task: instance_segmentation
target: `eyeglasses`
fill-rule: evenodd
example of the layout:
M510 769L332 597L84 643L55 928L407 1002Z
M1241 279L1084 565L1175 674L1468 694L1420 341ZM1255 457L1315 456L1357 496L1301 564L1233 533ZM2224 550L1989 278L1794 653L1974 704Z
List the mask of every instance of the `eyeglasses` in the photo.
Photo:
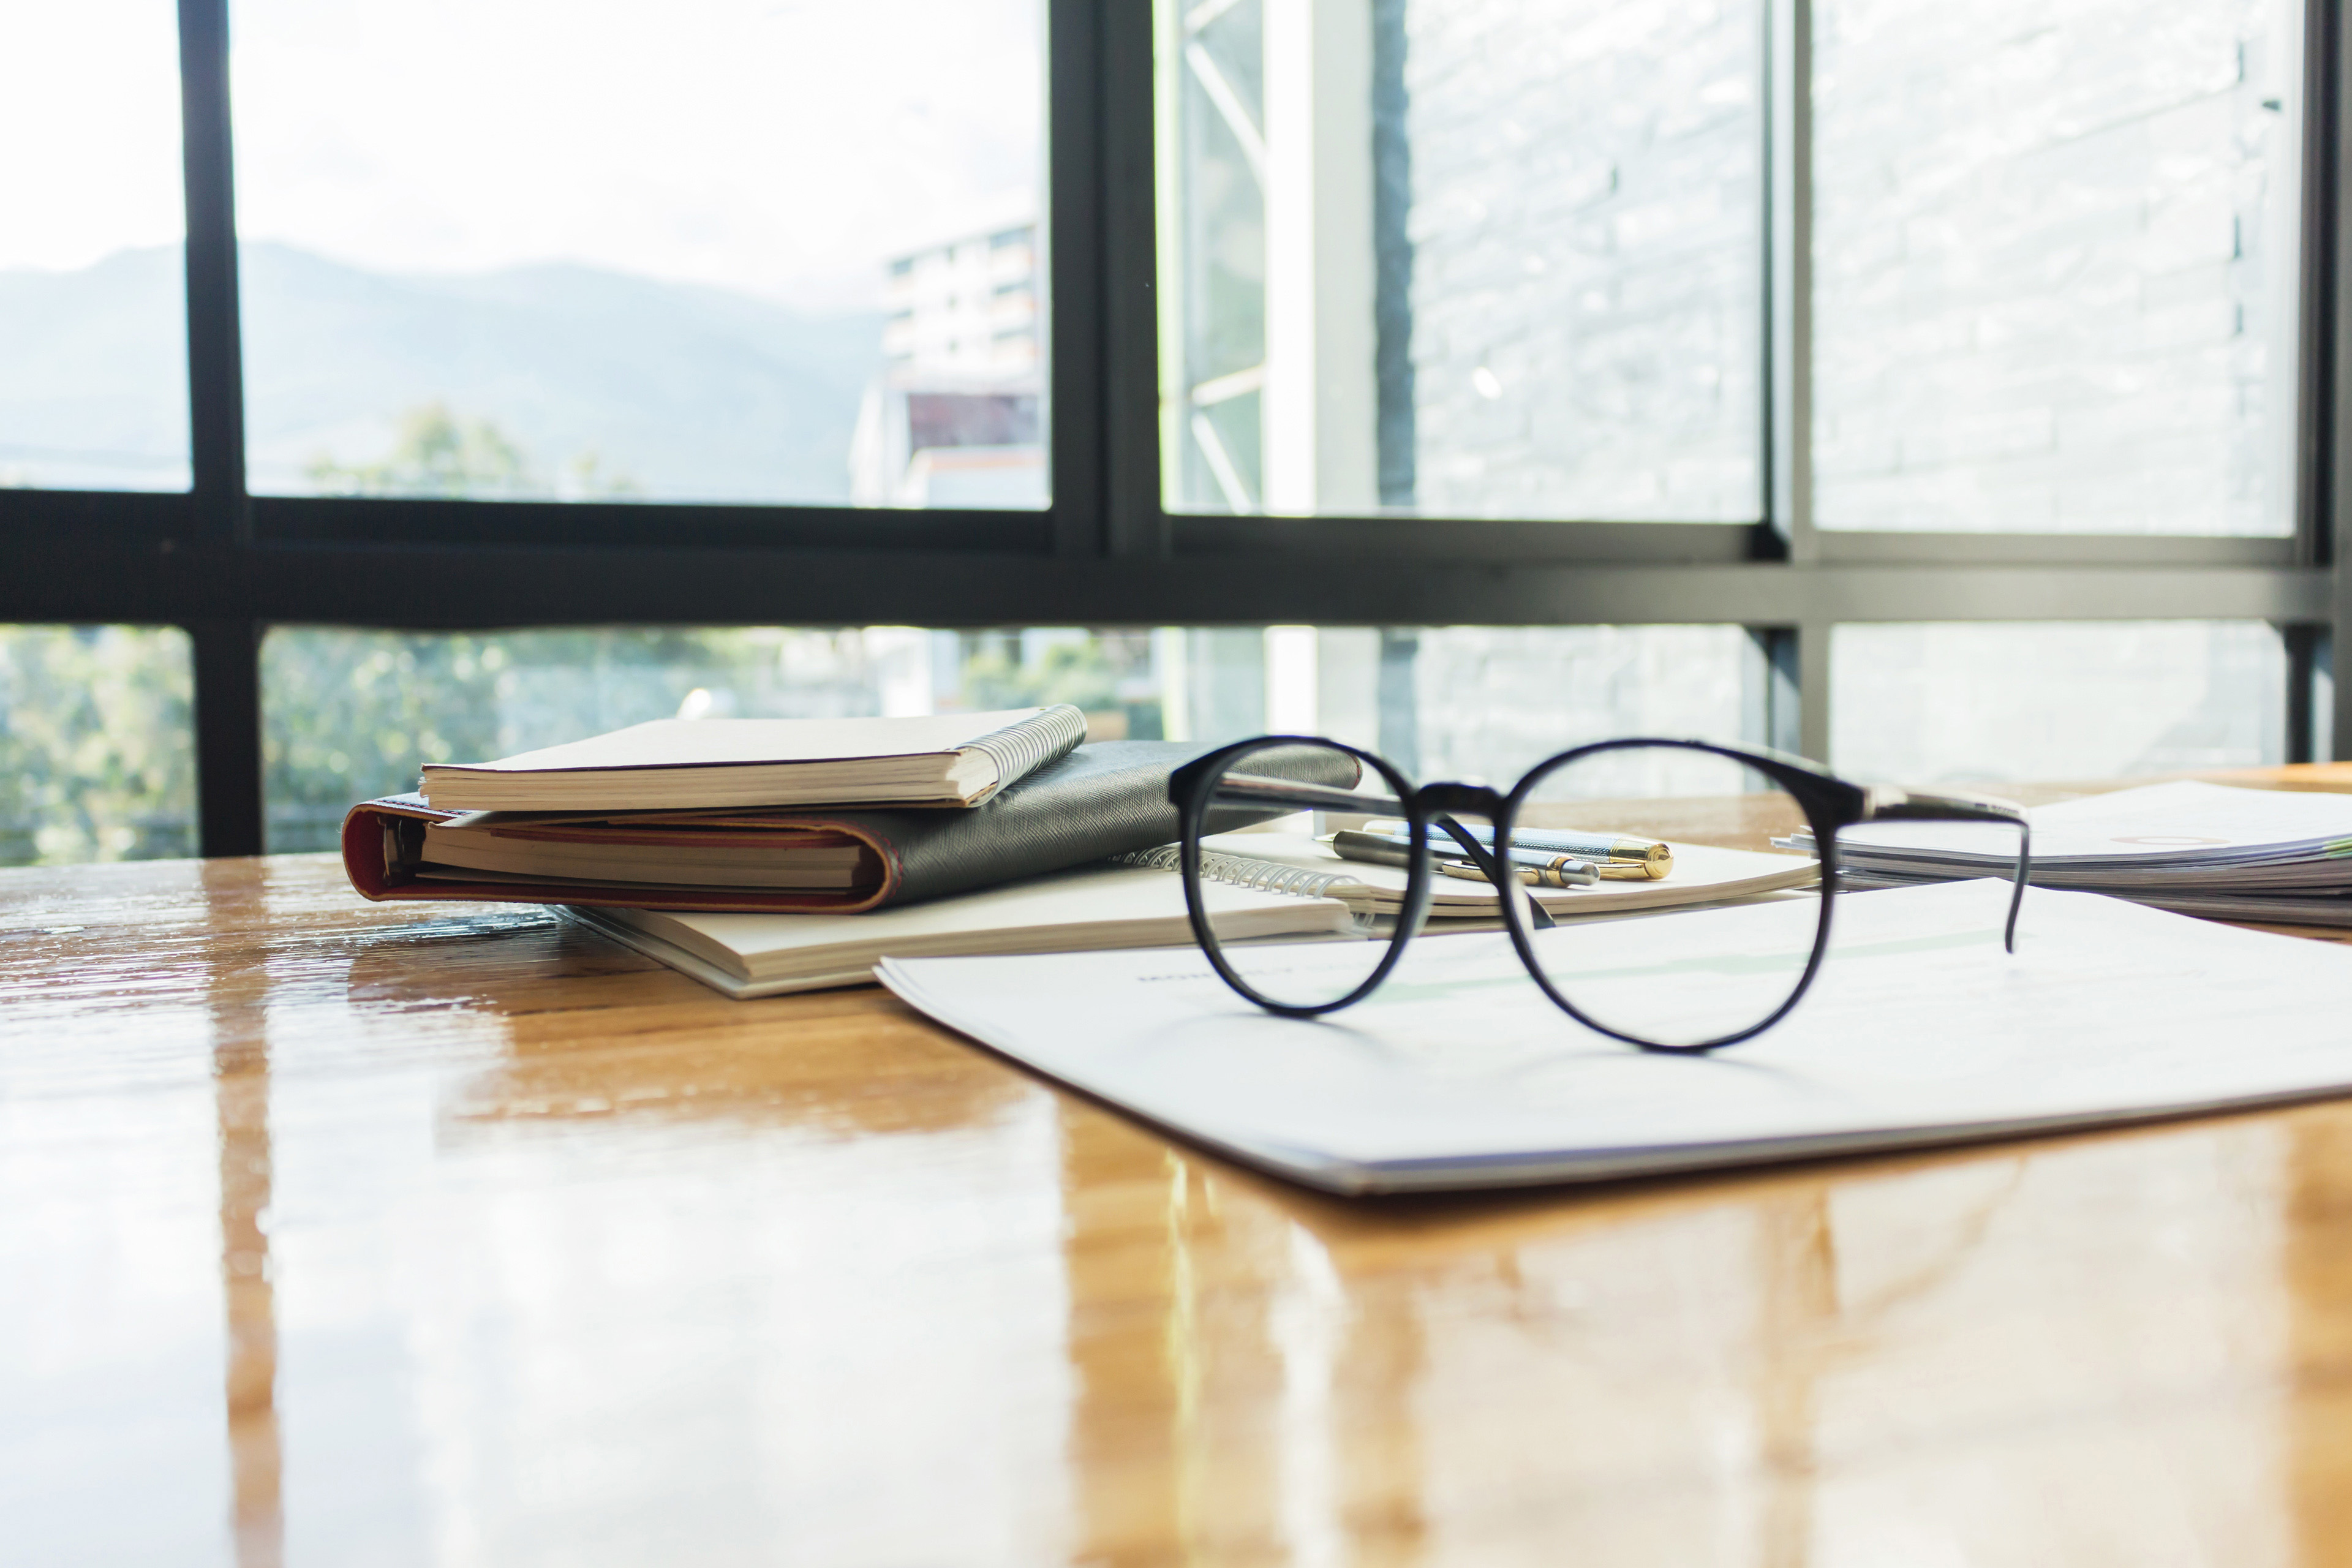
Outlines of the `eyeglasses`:
M1512 945L1530 975L1555 1004L1589 1028L1647 1050L1704 1053L1753 1037L1788 1015L1813 981L1828 949L1841 846L1871 838L1873 823L1931 821L1937 847L2016 866L2002 940L2011 952L2031 860L2028 827L2015 805L1971 794L1856 785L1800 758L1687 741L1622 739L1568 750L1538 765L1506 794L1473 782L1414 785L1381 757L1325 738L1269 735L1224 746L1176 770L1168 795L1181 817L1181 866L1192 930L1216 972L1242 996L1283 1016L1317 1017L1360 1001L1391 975L1408 942L1435 913L1499 912ZM1809 939L1746 938L1756 945L1695 962L1686 954L1647 960L1639 942L1582 941L1572 918L1581 895L1597 909L1644 900L1595 897L1591 887L1623 881L1737 886L1759 869L1780 887L1808 879L1789 862L1792 847L1818 858L1819 900ZM1353 878L1344 933L1360 942L1305 944L1264 940L1265 904L1226 886L1255 836L1216 837L1301 811L1340 831L1342 852L1391 869ZM1288 890L1314 891L1328 884L1310 875Z

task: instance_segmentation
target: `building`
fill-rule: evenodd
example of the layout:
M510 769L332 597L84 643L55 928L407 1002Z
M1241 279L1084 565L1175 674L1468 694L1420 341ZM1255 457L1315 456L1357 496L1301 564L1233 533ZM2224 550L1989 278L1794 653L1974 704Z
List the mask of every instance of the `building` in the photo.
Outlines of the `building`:
M1029 508L1046 504L1043 397L1042 264L1034 220L967 236L890 259L886 282L885 366L866 390L850 454L853 500L861 505Z

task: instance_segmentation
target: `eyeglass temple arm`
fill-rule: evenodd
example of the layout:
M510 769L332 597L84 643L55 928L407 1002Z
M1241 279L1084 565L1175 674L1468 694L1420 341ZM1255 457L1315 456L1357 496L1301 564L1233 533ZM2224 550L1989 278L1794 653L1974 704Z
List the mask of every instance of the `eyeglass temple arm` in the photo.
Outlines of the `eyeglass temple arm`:
M1504 867L1491 847L1478 840L1450 814L1436 813L1431 820L1451 837L1496 889L1498 900L1517 900L1527 913L1530 929L1551 929L1556 923L1541 903L1522 883L1515 868Z
M1911 820L1979 821L2016 827L2019 834L2019 855L2004 934L2005 951L2014 953L2017 922L2031 868L2031 829L2021 808L2014 803L1977 792L1947 790L1927 791L1881 785L1868 788L1859 821Z

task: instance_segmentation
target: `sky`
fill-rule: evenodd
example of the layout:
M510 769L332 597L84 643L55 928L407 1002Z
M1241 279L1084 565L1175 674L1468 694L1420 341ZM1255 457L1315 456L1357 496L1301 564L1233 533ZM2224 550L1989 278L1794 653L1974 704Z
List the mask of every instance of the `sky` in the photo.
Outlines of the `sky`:
M232 58L239 231L384 271L470 271L557 259L719 286L814 310L871 308L887 255L1034 214L1041 181L1043 82L1039 0L408 0L397 6L341 0L234 0ZM120 248L173 241L182 231L173 0L20 1L0 10L0 267L79 268Z

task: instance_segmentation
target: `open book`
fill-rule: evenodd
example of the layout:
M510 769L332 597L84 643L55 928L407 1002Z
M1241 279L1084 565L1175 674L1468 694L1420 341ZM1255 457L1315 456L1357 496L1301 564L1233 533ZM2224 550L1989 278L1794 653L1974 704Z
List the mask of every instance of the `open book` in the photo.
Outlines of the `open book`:
M865 983L885 957L1057 952L1191 945L1193 942L1173 845L978 891L858 914L776 914L572 907L571 917L735 997L750 997ZM1242 940L1339 940L1360 929L1359 916L1392 915L1400 906L1403 870L1340 860L1305 836L1265 832L1215 837L1203 891L1223 934ZM1584 889L1543 889L1547 908L1557 913L1606 914L1749 897L1810 884L1814 863L1788 856L1678 847L1675 880L1663 884L1609 883ZM1432 933L1499 924L1500 909L1491 888L1449 880L1426 928Z
M1065 703L1049 708L905 718L657 721L492 762L425 764L421 793L434 808L447 811L652 811L809 804L970 806L1078 745L1085 737L1081 710Z

